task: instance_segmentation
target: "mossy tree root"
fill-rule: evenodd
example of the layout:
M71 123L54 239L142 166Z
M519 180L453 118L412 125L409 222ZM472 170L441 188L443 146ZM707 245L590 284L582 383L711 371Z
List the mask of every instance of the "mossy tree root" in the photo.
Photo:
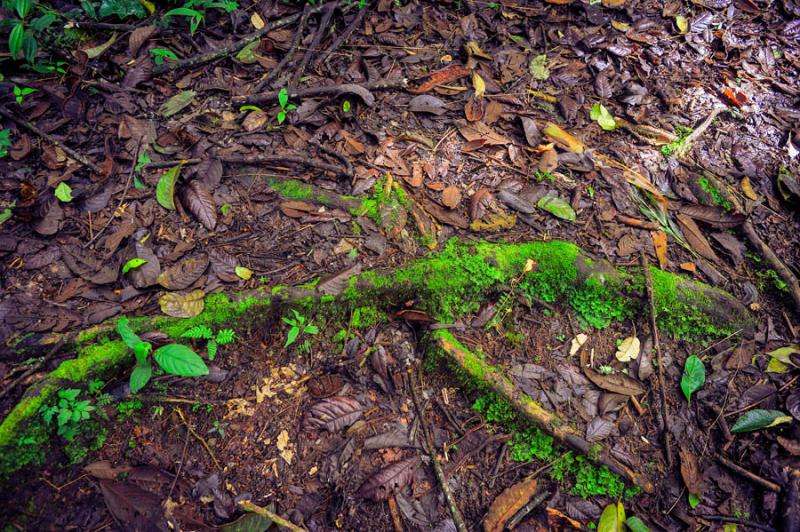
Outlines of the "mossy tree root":
M653 485L644 475L635 471L612 456L607 447L601 443L590 443L563 419L538 404L529 396L517 388L507 376L461 344L448 331L440 330L432 333L433 347L441 350L453 364L465 372L472 379L489 387L512 405L525 417L562 444L579 452L598 463L606 466L612 471L648 493L652 493L654 489Z
M509 244L483 242L465 243L454 240L448 241L441 250L396 269L385 271L370 271L334 282L323 281L315 286L285 287L245 292L234 296L215 294L206 295L205 310L198 316L188 319L154 316L131 319L131 326L135 332L161 331L174 339L193 326L204 324L214 327L273 314L283 305L301 306L306 313L323 313L350 321L353 327L371 326L404 302L414 300L417 306L441 322L447 323L478 310L485 301L507 293L513 285L522 296L550 303L560 302L569 305L585 324L603 328L613 319L633 318L643 307L644 282L641 273L618 270L605 261L592 258L573 244L558 241ZM41 422L38 409L53 400L59 389L78 386L95 378L106 378L133 366L133 355L114 332L115 319L81 332L72 346L78 357L64 362L40 382L28 389L22 399L0 424L0 455L13 460L13 450L28 423ZM679 338L708 341L753 326L747 309L730 294L667 272L652 268L655 300L660 330ZM41 348L58 340L58 334L26 338L16 347ZM373 316L372 322L353 323L356 314ZM528 260L535 261L533 271L521 277Z

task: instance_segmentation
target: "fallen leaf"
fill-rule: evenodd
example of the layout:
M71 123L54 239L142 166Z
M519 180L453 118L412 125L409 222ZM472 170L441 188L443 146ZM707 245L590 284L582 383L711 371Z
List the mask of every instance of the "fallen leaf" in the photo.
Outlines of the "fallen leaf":
M414 94L419 94L427 92L439 85L444 85L468 76L473 72L464 66L460 65L451 65L440 70L433 72L424 78L423 81L416 88L411 87L407 90Z
M362 484L358 490L358 495L364 498L370 499L376 502L384 501L388 500L390 496L398 492L411 483L413 476L418 464L418 459L416 457L393 463L379 470L372 475Z
M550 71L548 67L548 60L546 54L542 54L534 57L529 64L529 69L531 76L534 80L538 80L542 81L547 80L550 76Z
M543 131L544 135L553 142L574 153L582 153L585 151L585 147L582 142L572 135L567 132L555 123L547 122Z
M175 185L180 175L182 164L180 164L166 171L159 179L156 189L156 198L159 204L163 207L170 210L175 210L174 193Z
M710 244L692 218L684 214L679 213L675 217L678 224L687 242L695 252L707 259L719 264L720 260L712 248Z
M667 236L665 232L661 231L651 231L651 236L658 261L661 269L665 269L668 267L667 246Z
M522 124L525 137L529 146L534 147L538 147L542 139L542 135L533 119L524 116L519 118Z
M312 428L319 428L324 429L330 432L335 432L348 427L361 417L363 413L363 407L359 402L351 398L340 396L335 396L323 400L313 405L306 414L304 418L304 426L309 429Z
M702 475L699 468L697 457L689 450L682 447L679 449L680 461L680 472L687 489L692 494L699 496L703 495L703 486Z
M174 317L187 318L199 315L204 310L204 298L205 294L203 290L195 290L188 293L167 293L162 295L159 299L160 308L164 314Z
M472 72L472 80L473 88L475 92L475 97L479 99L482 98L486 91L486 87L485 83L481 77L477 72Z
M290 441L288 431L284 429L278 435L276 441L276 446L279 452L281 457L285 460L287 464L291 465L294 457L294 453L293 446Z
M178 113L191 104L196 94L196 92L192 90L186 90L175 95L168 99L158 110L159 114L166 118L170 117Z
M470 229L477 232L486 230L487 231L499 231L503 229L509 229L515 227L517 220L517 216L514 214L492 213L484 217L473 221L470 225Z
M571 205L563 199L554 196L546 195L537 202L538 207L549 212L559 218L570 221L576 221L577 216Z
M187 288L193 284L206 270L210 261L206 255L188 258L180 262L161 272L157 279L157 283L168 290L182 290Z
M624 508L621 502L617 502L608 505L603 511L597 526L597 532L625 532L625 513Z
M588 336L582 333L578 333L571 343L570 352L570 356L575 355L580 349L588 340Z
M215 229L217 222L217 207L212 195L200 180L192 180L188 185L184 187L181 194L182 202L187 208L201 223L204 227L210 231Z
M263 19L258 13L254 12L250 17L250 21L253 27L257 30L261 30L266 25Z
M617 359L622 362L628 362L638 358L641 346L640 341L636 336L631 336L626 338L621 342L615 355Z
M755 409L746 412L740 416L730 429L730 433L741 433L754 431L766 428L770 428L783 423L790 423L793 418L780 411L772 410Z
M534 478L530 478L505 489L501 494L496 497L490 506L483 523L484 530L487 532L502 532L507 522L523 507L528 503L537 490L537 480Z
M456 208L459 204L461 200L462 196L460 190L456 186L450 185L442 192L442 202L446 207L451 208Z
M428 113L438 115L446 114L447 110L445 102L435 96L429 95L418 95L409 102L409 109L411 112L424 113Z

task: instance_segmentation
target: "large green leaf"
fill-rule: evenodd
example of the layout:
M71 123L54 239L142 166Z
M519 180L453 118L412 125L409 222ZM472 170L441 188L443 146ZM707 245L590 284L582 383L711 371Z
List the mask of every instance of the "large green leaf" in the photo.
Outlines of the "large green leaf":
M136 257L129 260L123 265L122 269L122 273L125 274L129 272L130 270L135 269L147 263L148 260Z
M608 131L613 131L617 126L616 120L606 107L601 104L594 104L591 109L590 115L591 119L597 121L602 129Z
M691 399L691 395L702 387L705 381L705 369L702 360L695 355L691 355L686 361L680 384L683 393L689 402Z
M175 209L174 194L175 185L180 175L182 165L178 165L166 171L160 178L156 188L156 199L161 206L167 209L173 210Z
M103 0L100 6L99 12L99 16L103 18L111 16L116 16L121 19L132 17L140 19L147 16L147 12L139 0Z
M129 385L132 393L136 393L144 387L150 379L152 374L152 368L150 364L137 364L134 368L130 376Z
M639 517L631 516L626 519L625 523L631 532L650 532L649 528Z
M140 344L144 342L132 331L129 325L129 319L125 317L120 317L117 323L117 330L124 343L131 349L135 349Z
M529 64L529 70L533 79L542 81L548 79L550 75L550 71L548 67L548 60L546 55L542 54L534 57Z
M547 211L559 218L571 221L576 221L576 213L568 202L560 198L548 195L543 197L538 201L537 206L542 209Z
M191 349L185 346L178 344L169 344L158 349L154 352L153 356L161 368L168 373L175 375L187 377L193 377L207 375L209 372L208 368L202 358Z
M778 424L787 423L792 421L792 417L787 415L780 411L774 410L754 409L742 414L731 428L729 432L738 433L749 432L778 425Z
M625 513L623 505L620 503L613 504L613 503L606 506L601 515L597 528L597 532L625 532Z
M16 59L20 52L22 48L23 43L24 29L23 23L20 21L14 26L9 35L9 51L12 59Z

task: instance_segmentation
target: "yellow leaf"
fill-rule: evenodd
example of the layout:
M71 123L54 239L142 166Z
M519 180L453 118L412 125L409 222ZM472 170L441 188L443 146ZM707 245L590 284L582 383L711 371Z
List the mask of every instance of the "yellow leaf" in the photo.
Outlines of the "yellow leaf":
M155 11L155 7L154 3L149 1L150 0L139 0L139 3L147 10L150 15L153 15Z
M666 269L668 265L667 250L667 237L665 232L661 231L651 231L651 235L659 265L662 269Z
M640 350L640 341L635 335L630 337L626 338L621 342L615 355L617 359L622 362L628 362L637 358L638 358Z
M478 57L483 59L492 60L492 56L486 52L482 50L476 41L470 41L464 45L465 50L469 56L473 56Z
M508 488L495 498L489 509L483 524L485 532L502 532L508 522L514 515L518 511L527 504L536 491L537 485L537 480L532 478L523 481Z
M556 124L551 122L548 122L542 131L550 140L574 153L584 153L585 147L581 141Z
M185 294L172 292L162 295L159 299L160 306L163 313L172 317L187 318L199 315L204 310L204 291L198 289Z
M741 187L744 194L747 198L754 201L758 200L758 195L753 191L752 185L748 177L744 177L741 182Z
M476 97L480 98L484 95L486 87L484 82L480 75L473 71L472 77L473 89L474 87Z
M265 25L265 23L261 16L257 13L253 13L250 18L251 23L256 30L258 30L262 29Z
M477 232L482 230L491 231L498 231L504 229L510 229L516 225L517 217L515 214L508 215L501 213L493 213L481 218L473 221L470 225L470 229Z

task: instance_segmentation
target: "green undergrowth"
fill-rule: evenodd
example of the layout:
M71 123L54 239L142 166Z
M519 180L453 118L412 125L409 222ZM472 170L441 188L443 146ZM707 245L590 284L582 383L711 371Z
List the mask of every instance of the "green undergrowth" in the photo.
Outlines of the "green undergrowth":
M676 124L675 129L677 136L674 141L660 148L661 153L666 157L671 157L685 142L687 137L692 133L693 129Z
M704 191L709 196L714 204L727 210L731 210L733 207L729 200L727 200L720 190L711 183L708 178L702 177L697 180L697 184L703 192Z

